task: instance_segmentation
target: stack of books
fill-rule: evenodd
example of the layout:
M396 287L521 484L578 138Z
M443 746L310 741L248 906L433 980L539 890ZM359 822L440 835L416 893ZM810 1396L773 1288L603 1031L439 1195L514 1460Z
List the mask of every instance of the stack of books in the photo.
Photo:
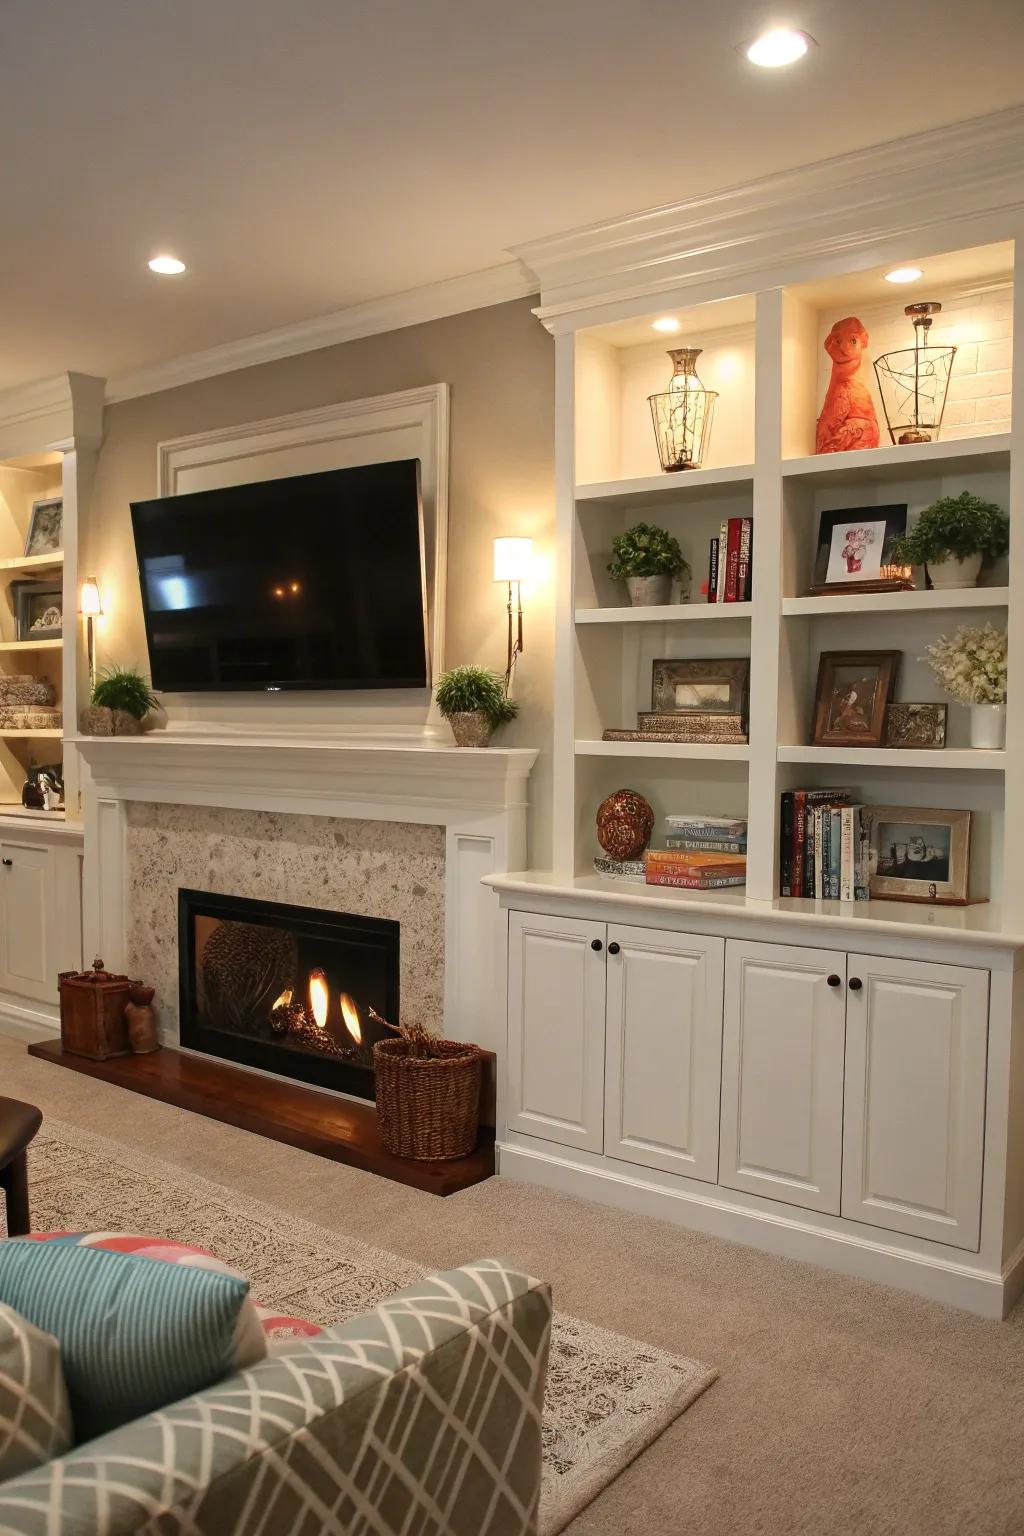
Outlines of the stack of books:
M846 789L791 790L781 796L780 839L780 895L842 900L868 900L869 891L868 835L861 805L854 803L854 794Z
M722 522L719 535L710 540L708 580L708 603L714 603L751 601L752 592L752 519L735 517Z
M696 889L712 889L746 884L747 820L742 818L695 814L670 815L665 818L665 849L648 851L646 883Z

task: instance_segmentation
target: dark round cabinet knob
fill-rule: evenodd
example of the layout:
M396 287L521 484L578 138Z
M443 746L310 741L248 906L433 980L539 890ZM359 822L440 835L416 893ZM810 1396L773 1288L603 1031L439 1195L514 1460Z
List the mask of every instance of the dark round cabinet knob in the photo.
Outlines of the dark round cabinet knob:
M594 938L591 942L591 948L596 952L600 952L603 947L602 940Z
M620 945L616 942L611 942L608 946L608 953L612 955L616 955L620 953Z
M837 974L830 974L827 978L827 985L831 988L837 988L841 986L841 977Z
M12 867L13 863L13 860L6 857L2 859L2 865L5 867Z
M862 989L863 983L861 979L857 977L851 977L848 984L851 991L858 991Z

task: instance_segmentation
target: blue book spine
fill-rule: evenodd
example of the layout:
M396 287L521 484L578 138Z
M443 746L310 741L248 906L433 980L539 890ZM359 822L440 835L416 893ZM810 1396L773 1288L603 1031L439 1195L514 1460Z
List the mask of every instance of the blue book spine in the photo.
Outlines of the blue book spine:
M828 847L828 895L830 899L838 900L840 896L841 878L842 836L841 826L842 818L841 809L832 809L829 818L830 823Z

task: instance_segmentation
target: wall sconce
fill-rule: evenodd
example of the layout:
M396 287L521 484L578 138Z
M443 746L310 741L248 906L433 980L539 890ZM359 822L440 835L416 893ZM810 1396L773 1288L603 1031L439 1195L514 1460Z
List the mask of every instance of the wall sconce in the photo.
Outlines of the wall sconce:
M523 614L521 588L523 581L528 579L531 573L533 542L531 538L506 537L495 539L493 544L494 554L493 578L496 583L507 583L508 592L507 603L508 626L507 661L505 676L506 696L510 693L516 660L523 650Z
M100 592L95 577L90 576L82 584L80 591L79 613L86 618L86 628L90 697L96 681L94 619L103 615Z

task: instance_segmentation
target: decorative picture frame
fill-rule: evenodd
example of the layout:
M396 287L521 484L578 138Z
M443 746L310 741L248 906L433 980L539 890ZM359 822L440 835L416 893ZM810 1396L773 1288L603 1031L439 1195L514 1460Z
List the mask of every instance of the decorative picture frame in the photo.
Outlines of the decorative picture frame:
M928 808L872 805L864 807L861 814L867 825L869 844L869 892L872 899L894 899L944 905L967 905L969 901L970 846L972 813L967 810L947 810Z
M61 584L25 581L12 584L15 588L15 602L17 637L19 641L62 638L63 632L63 592ZM55 609L61 618L58 624L41 624L42 620Z
M886 715L895 688L901 652L880 650L855 652L821 652L816 689L812 744L820 746L881 746L884 740Z
M59 553L63 548L63 497L54 497L33 502L26 539L24 554L28 557Z
M875 592L913 589L912 570L892 563L890 553L893 541L906 532L908 509L906 503L823 511L820 515L811 595Z
M948 706L943 703L891 703L887 710L885 728L885 746L894 749L943 749L946 744Z
M750 666L749 657L712 659L655 659L652 668L652 712L659 715L726 714L745 718Z

